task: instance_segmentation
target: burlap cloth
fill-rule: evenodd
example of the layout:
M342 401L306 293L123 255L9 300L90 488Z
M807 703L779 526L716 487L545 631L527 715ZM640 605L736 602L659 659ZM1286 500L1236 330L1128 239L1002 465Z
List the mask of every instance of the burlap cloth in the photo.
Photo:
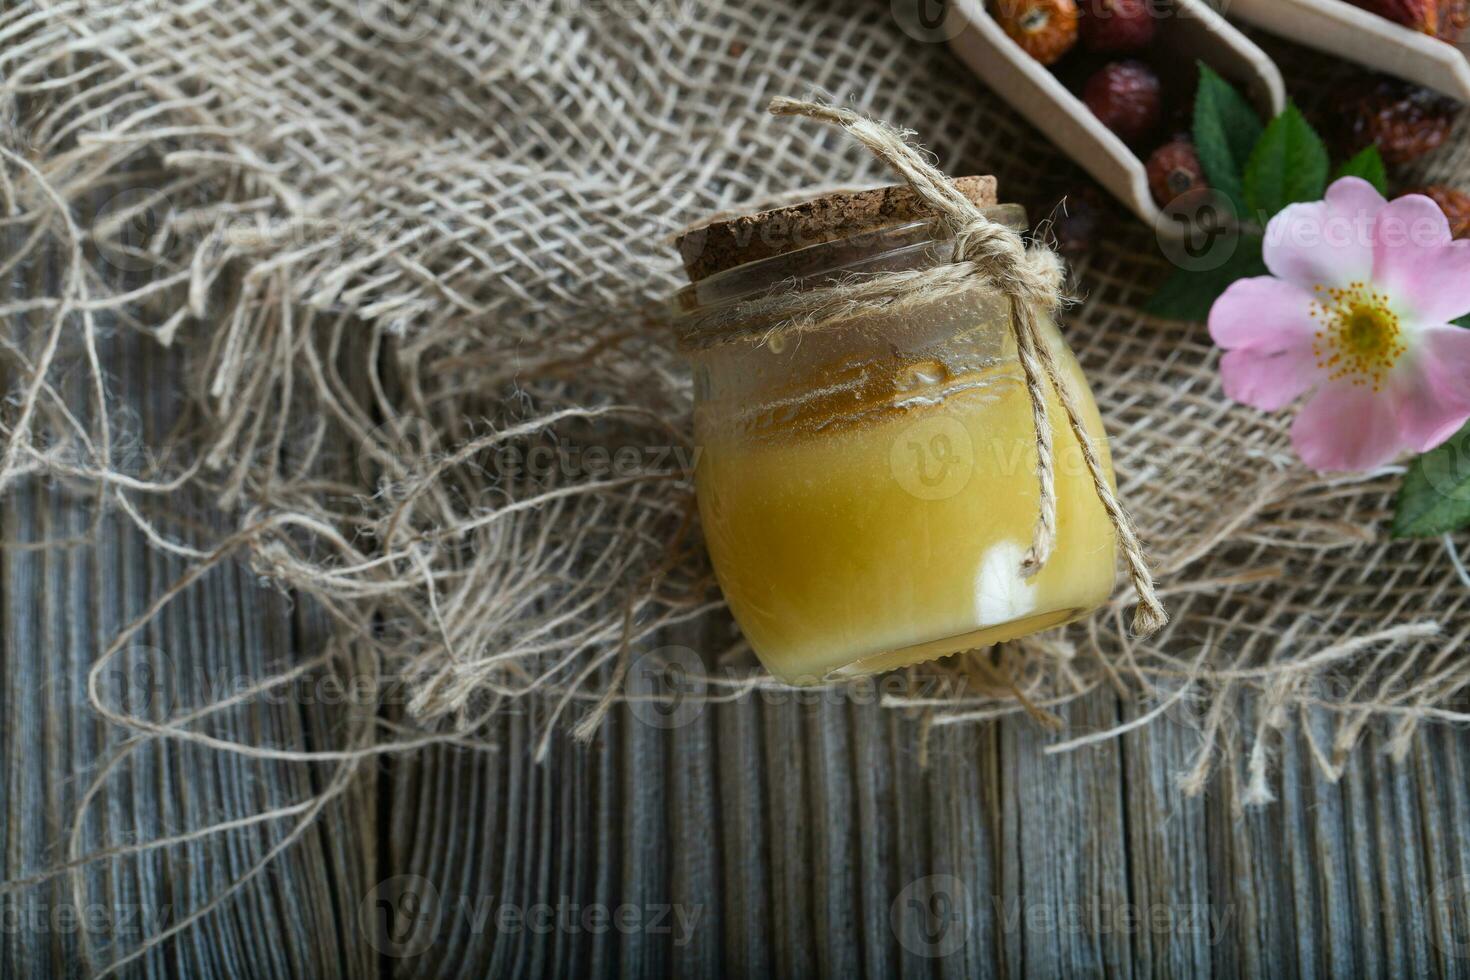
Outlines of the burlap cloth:
M58 249L67 269L51 293L7 304L4 486L32 472L76 482L200 569L238 556L323 605L341 632L318 666L346 656L407 683L412 731L364 734L363 753L465 730L529 690L552 699L547 739L572 720L586 736L652 636L672 623L725 614L702 553L679 451L688 450L690 387L659 305L681 281L671 237L688 222L801 192L891 180L867 153L834 131L765 114L772 95L820 96L916 131L948 173L996 173L1003 198L1039 204L1081 179L1038 130L977 83L898 3L635 0L623 2L418 3L82 2L13 4L0 19L0 115L7 129L0 192L11 251L0 258L7 274L40 248ZM1322 479L1303 470L1287 442L1289 419L1230 404L1220 392L1213 349L1203 325L1152 320L1139 307L1168 271L1151 230L1119 211L1075 270L1082 299L1064 328L1089 374L1110 433L1122 495L1138 522L1174 622L1146 643L1126 634L1127 593L1085 626L933 668L971 681L920 703L937 725L1047 708L1106 684L1138 702L1141 720L1188 710L1208 736L1184 788L1196 792L1221 758L1240 761L1249 802L1265 801L1271 741L1305 710L1328 711L1337 737L1311 751L1333 779L1365 723L1386 720L1403 750L1424 718L1462 719L1470 595L1444 541L1390 542L1384 530L1396 473ZM114 403L93 349L101 315L187 351L191 411L162 452L120 454L140 438ZM204 487L240 530L209 549L181 544L154 515L186 486ZM733 696L764 681L732 627L728 649L702 651L715 693ZM1294 48L1281 62L1304 104L1354 69ZM1462 135L1412 178L1463 175L1468 143ZM187 737L192 728L111 714L145 734ZM633 450L623 472L587 458L587 446ZM69 369L93 379L72 396L54 386ZM1236 712L1240 694L1256 696L1258 710Z

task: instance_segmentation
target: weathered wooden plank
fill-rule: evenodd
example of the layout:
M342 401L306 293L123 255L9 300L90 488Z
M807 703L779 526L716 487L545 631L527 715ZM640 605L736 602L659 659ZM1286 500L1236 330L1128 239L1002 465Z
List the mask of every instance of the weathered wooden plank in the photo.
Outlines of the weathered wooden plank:
M766 781L763 774L764 762L760 752L759 709L753 697L716 707L711 713L717 736L714 769L718 780L720 809L709 816L718 824L723 875L719 895L722 911L722 933L726 972L733 976L772 976L772 914L770 875L766 859L769 836L766 831Z
M638 924L654 905L667 902L670 840L668 818L668 748L664 731L627 712L620 713L615 730L623 745L618 764L622 805L616 825L621 832L621 882L608 904L614 916L620 906L630 906L636 911ZM655 978L669 976L669 945L658 941L641 928L631 928L617 929L621 976Z
M1340 783L1327 781L1295 734L1273 744L1275 805L1237 815L1230 800L1243 760L1227 756L1204 798L1184 800L1173 779L1192 762L1199 735L1177 718L1073 754L1045 755L1054 738L1026 718L932 731L927 770L918 765L920 719L880 708L858 690L810 705L794 694L707 706L673 727L620 707L591 746L553 735L546 762L533 762L546 706L523 703L487 725L484 750L445 747L377 763L304 839L194 929L144 956L128 973L145 976L468 976L534 975L747 976L1348 975L1470 975L1470 732L1437 727L1419 735L1405 764L1388 759L1381 734L1369 735ZM89 530L88 502L55 485L30 483L0 506L0 646L1 874L22 877L61 857L77 796L122 734L100 725L86 706L85 673L114 633L182 572L184 561L155 553L114 514L92 545L39 547ZM239 678L259 678L318 650L329 629L319 614L260 586L249 569L226 565L183 595L139 640L103 686L122 703L163 716L218 698ZM324 787L332 766L258 762L190 745L151 743L111 780L83 823L86 847L156 837L306 799ZM244 875L287 830L283 823L105 862L87 872L87 897L118 924L93 942L100 963L121 955ZM79 934L64 923L72 899L64 878L0 900L0 911L43 922L0 930L0 976L76 976ZM301 691L223 712L200 729L247 744L337 746L349 709ZM120 335L108 342L113 385L155 436L169 417L174 357ZM406 949L364 930L384 892L439 895L427 947ZM1066 711L1072 734L1107 727L1144 709L1103 691ZM166 662L160 701L138 705L124 665L153 655ZM523 915L542 903L561 916L601 907L602 929L558 921L534 929ZM724 645L725 622L671 634L668 642L706 650ZM158 516L167 533L198 544L207 536L176 517L191 511L173 500ZM621 931L611 918L630 905L645 927ZM676 905L697 918L687 935L661 907ZM506 905L522 914L506 928L496 917Z
M1300 793L1283 794L1283 806L1289 809L1287 822L1305 824L1309 837L1300 862L1316 881L1317 927L1309 938L1316 946L1314 975L1345 976L1362 975L1357 955L1358 928L1353 917L1352 881L1348 871L1350 865L1348 829L1341 786L1330 781L1314 761L1303 738L1284 739L1282 765L1299 773ZM1302 722L1311 726L1319 745L1330 739L1326 718L1320 713Z
M716 718L712 711L701 710L681 727L671 732L667 740L670 761L669 796L669 820L671 840L669 902L673 907L665 923L675 931L671 975L681 977L712 977L720 973L723 930L721 839L725 823L717 790L717 777L722 761L716 750ZM696 645L702 649L713 649L726 625L716 619L691 631ZM693 693L719 693L695 683Z
M804 713L802 737L809 760L809 778L802 810L812 832L811 863L805 870L812 883L812 921L810 941L815 950L817 971L824 976L858 976L861 967L859 925L861 916L857 903L862 894L857 879L859 833L853 816L851 767L850 720L840 697L824 697Z
M1441 976L1458 978L1470 976L1470 878L1466 874L1470 850L1465 850L1465 813L1466 776L1460 754L1453 751L1445 730L1425 730L1418 737L1420 749L1410 761L1417 790L1417 809L1421 816L1421 833L1425 846L1425 910L1434 971Z
M946 924L962 941L952 953L947 951L956 941L946 932L927 953L944 953L934 958L940 975L951 979L999 976L996 906L992 899L996 892L995 859L999 841L991 817L1003 786L994 762L998 749L997 732L992 725L981 728L949 727L931 731L931 761L926 775L928 806L939 818L931 821L929 862L924 871L939 878L935 890L942 890L945 875L964 885L955 889L956 909L964 918ZM897 764L917 765L910 752L902 754ZM892 928L882 936L891 944Z
M1387 792L1368 792L1358 810L1373 846L1350 845L1337 825L1340 788L1313 779L1298 746L1283 745L1281 762L1298 777L1279 780L1277 807L1235 820L1220 785L1203 802L1178 799L1165 775L1189 759L1188 735L1162 726L1129 736L1122 755L1106 746L1059 758L1039 754L1047 739L1024 719L982 729L945 729L935 733L930 770L920 774L910 753L915 724L867 707L761 705L767 717L788 712L805 738L803 768L824 767L821 778L809 777L783 815L828 862L852 861L842 876L852 890L810 884L822 910L850 924L851 945L825 953L850 957L866 975L887 975L899 963L926 975L980 975L994 971L1041 976L1057 970L1190 974L1217 937L1207 933L1120 929L1122 910L1163 905L1174 913L1202 904L1201 832L1225 829L1223 867L1238 862L1248 875L1230 897L1240 909L1230 938L1238 962L1256 962L1266 976L1327 974L1377 960L1454 975L1458 962L1439 953L1428 927L1415 936L1397 919L1426 898L1412 894L1464 867L1463 831L1425 819L1437 857L1403 844L1404 820L1425 805L1448 817L1458 788L1446 780L1427 796L1418 790L1430 761L1416 748L1416 769L1399 769L1377 752L1361 761ZM488 894L521 904L600 897L613 906L629 899L618 871L616 887L586 889L604 866L622 865L662 847L671 858L633 881L650 903L711 897L754 907L765 895L736 884L760 873L731 876L678 870L698 847L677 842L702 814L725 854L757 851L729 796L669 770L668 821L635 814L637 831L626 829L627 787L643 792L643 781L620 780L614 808L602 811L595 799L601 771L627 771L616 753L555 743L547 764L530 765L531 719L508 718L505 724L506 767L499 753L443 749L394 770L395 783L414 772L421 778L401 784L395 838L416 844L402 858L434 881L451 910L438 935L439 963L536 973L589 962L587 937L507 935L475 926L459 900L483 897L486 878L502 884ZM257 972L285 976L347 962L350 952L339 937L326 962L312 960L287 922L307 907L247 892L248 901L237 902L158 965L223 976L248 963ZM935 961L902 947L885 921L893 898L925 875L954 875L970 889L967 943ZM1343 953L1326 942L1358 917L1341 907L1348 888L1319 862L1366 854L1375 896L1363 907L1387 923L1362 950ZM737 971L669 945L664 954L678 976ZM753 704L712 707L697 725L709 732L729 733ZM597 816L611 817L618 861L595 860ZM646 970L645 946L617 938L615 961ZM720 947L760 949L727 921L719 922ZM253 947L252 931L265 925L286 941L274 954ZM762 773L713 766L723 786L758 781ZM1011 883L997 888L988 869L992 853L1011 866ZM1078 729L1112 723L1103 704L1072 721ZM845 829L816 831L833 813L838 799L851 821ZM1282 945L1260 939L1263 919L1281 917ZM654 735L694 755L687 729ZM422 961L404 960L405 975L448 975ZM219 862L221 846L202 845L194 870ZM1441 752L1460 761L1465 746L1441 731ZM1270 837L1277 840L1275 871L1255 856ZM259 849L227 855L226 868L242 868ZM896 874L915 840L926 853ZM641 724L619 713L617 740ZM1002 772L1002 786L980 785L990 767ZM177 768L161 785L178 785L193 768ZM753 862L780 874L770 849ZM292 868L297 885L314 877L312 868ZM1398 911L1380 904L1379 891L1397 896ZM809 967L824 976L817 942ZM1313 919L1310 939L1300 933L1303 918ZM164 887L145 877L135 889ZM1416 880L1413 864L1428 862Z
M898 974L901 949L887 940L891 933L891 907L900 888L899 815L901 811L895 792L895 765L888 755L888 719L871 704L850 705L853 762L852 777L852 813L861 839L857 857L858 904L861 916L857 928L864 973L869 976L888 976Z
M105 518L95 541L75 545L92 530L93 500L57 482L30 481L0 502L0 680L5 708L0 723L0 756L5 762L3 879L26 877L63 859L79 797L126 734L98 720L87 702L86 674L118 631L178 578L184 562L148 549L139 533L114 512ZM339 904L375 872L370 781L332 809L332 831L316 830L192 930L151 950L125 970L130 975L362 976L376 969L376 957L357 930L355 911ZM239 880L287 830L285 822L97 862L86 869L80 907L65 875L0 899L7 921L31 922L0 935L0 976L78 976L82 919L95 925L86 935L96 966L122 958ZM111 705L158 720L232 693L232 685L265 675L315 652L304 625L312 618L238 566L225 566L202 579L110 663L100 686ZM177 834L307 799L321 788L320 773L299 765L254 762L233 754L154 740L133 750L84 816L83 852ZM116 416L119 434L161 436L177 413L177 385L180 357L123 331L105 339L103 352L113 396L129 410ZM200 730L247 744L336 746L340 716L332 706L304 703L304 692L286 691L280 698L223 711ZM162 531L184 542L204 542L190 520L207 516L197 501L179 497L150 510ZM66 392L79 407L88 405L84 375L70 372Z
M1049 739L1030 719L1014 719L1001 725L1001 769L1007 788L1002 866L1006 869L999 895L1005 941L1007 971L1041 976L1120 975L1133 971L1129 934L1114 925L1129 903L1121 796L1121 752L1116 740L1058 755L1043 754ZM1063 717L1075 731L1097 730L1117 724L1116 703L1111 692L1101 692L1066 707Z
M807 771L809 763L803 733L802 714L806 709L784 698L778 703L762 704L763 777L768 788L764 818L767 830L772 938L771 963L776 976L814 976L817 967L815 954L816 930L824 928L813 909L813 893L810 815L807 811Z
M1426 873L1428 843L1423 835L1430 829L1421 822L1418 788L1412 764L1391 761L1376 738L1376 749L1367 760L1384 784L1378 796L1384 833L1379 842L1384 903L1391 913L1388 927L1398 938L1391 964L1397 976L1430 976L1433 970L1428 909L1431 888Z
M1133 944L1136 975L1150 977L1196 977L1210 973L1212 946L1224 940L1215 923L1226 924L1230 909L1212 904L1209 887L1209 851L1205 828L1207 799L1184 797L1176 782L1201 748L1201 732L1186 705L1166 713L1154 724L1129 733L1122 743L1131 899L1145 918ZM1123 717L1133 720L1153 706L1123 704Z
M1233 860L1248 872L1234 878L1241 890L1233 899L1243 909L1242 926L1249 929L1236 938L1242 949L1242 961L1253 976L1300 977L1300 963L1297 956L1296 939L1303 931L1311 935L1312 922L1298 918L1303 910L1293 903L1291 864L1291 842L1285 838L1282 805L1252 808L1236 820L1229 841L1240 850ZM1227 756L1228 773L1222 773L1222 780L1235 780L1234 793L1245 792L1245 760L1232 755ZM1248 705L1241 710L1242 731L1253 732L1256 721L1254 706ZM1219 802L1222 811L1230 798L1227 792ZM1281 783L1277 780L1274 787L1279 795ZM1223 820L1228 810L1218 815Z

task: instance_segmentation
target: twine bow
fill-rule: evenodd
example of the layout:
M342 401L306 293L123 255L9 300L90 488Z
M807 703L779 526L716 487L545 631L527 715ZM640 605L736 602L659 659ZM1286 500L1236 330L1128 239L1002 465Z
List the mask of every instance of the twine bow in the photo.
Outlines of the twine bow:
M1029 249L1015 231L990 220L914 147L903 132L849 110L819 103L777 97L768 106L773 115L808 117L838 126L856 138L901 177L935 213L954 237L952 264L965 263L1009 300L1018 352L1031 407L1037 454L1036 474L1039 488L1039 509L1031 546L1020 563L1023 576L1032 577L1046 565L1056 545L1056 502L1052 434L1045 391L1048 385L1056 394L1081 450L1098 497L1117 535L1139 603L1135 611L1132 630L1140 636L1152 635L1169 621L1160 602L1132 520L1112 490L1094 444L1086 430L1070 387L1061 378L1052 353L1041 332L1041 321L1061 304L1063 279L1061 261L1049 247L1033 244Z

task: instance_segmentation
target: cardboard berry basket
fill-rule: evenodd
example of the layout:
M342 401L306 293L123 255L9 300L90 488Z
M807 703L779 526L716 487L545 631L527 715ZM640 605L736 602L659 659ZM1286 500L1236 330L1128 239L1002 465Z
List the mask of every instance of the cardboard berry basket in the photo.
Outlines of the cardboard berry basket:
M977 76L1023 114L1104 187L1162 235L1178 237L1189 231L1189 224L1164 218L1149 189L1144 157L1153 147L1132 147L1103 124L1054 69L1039 63L1008 37L986 9L985 0L952 0L948 7L946 26L952 48ZM1201 0L1173 0L1155 5L1160 15L1154 44L1141 57L1157 69L1164 80L1191 77L1195 63L1200 60L1240 88L1265 119L1273 117L1285 108L1285 86L1279 69L1264 52Z

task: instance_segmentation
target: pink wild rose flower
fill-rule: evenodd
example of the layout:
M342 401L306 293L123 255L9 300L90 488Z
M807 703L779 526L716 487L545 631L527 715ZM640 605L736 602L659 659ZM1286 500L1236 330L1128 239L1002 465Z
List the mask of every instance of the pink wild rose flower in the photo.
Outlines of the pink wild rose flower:
M1449 439L1470 417L1470 331L1450 322L1470 313L1470 241L1454 242L1446 216L1428 196L1408 195L1388 203L1367 181L1350 177L1333 182L1323 201L1290 205L1268 223L1263 260L1272 275L1238 280L1214 303L1208 324L1213 341L1225 350L1220 366L1224 391L1231 399L1268 411L1282 410L1308 391L1312 393L1292 426L1292 441L1304 462L1318 471L1366 471L1387 463L1406 450L1424 453Z

